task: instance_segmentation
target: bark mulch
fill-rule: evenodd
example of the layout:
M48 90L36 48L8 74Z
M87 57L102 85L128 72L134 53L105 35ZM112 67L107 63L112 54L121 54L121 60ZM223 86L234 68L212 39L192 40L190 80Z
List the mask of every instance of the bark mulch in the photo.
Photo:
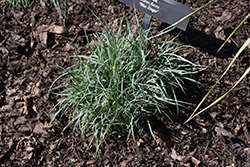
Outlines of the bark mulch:
M47 93L51 84L61 73L60 69L51 65L59 65L67 68L74 62L70 57L75 51L86 44L84 29L90 34L100 29L100 24L82 2L87 4L98 16L116 27L120 18L124 13L131 22L135 19L133 8L117 1L81 1L73 0L68 2L67 16L65 27L54 8L42 8L38 2L27 8L20 11L4 9L5 0L1 2L0 17L0 122L0 166L121 166L224 166L228 167L239 166L250 167L250 84L249 75L240 83L238 87L221 102L185 125L182 124L195 107L224 71L239 48L250 35L250 24L247 20L233 37L231 41L218 54L216 51L225 39L249 12L250 1L246 0L230 0L216 1L190 19L190 23L186 32L182 32L178 40L184 44L189 44L198 48L186 50L185 57L195 63L209 66L208 70L193 76L203 85L186 83L186 94L178 93L179 98L195 105L188 110L182 109L182 113L179 117L173 116L174 124L164 117L160 117L152 122L156 141L151 137L150 132L146 129L135 143L131 139L127 141L126 136L118 139L114 136L105 142L98 156L93 145L85 154L89 139L83 140L79 132L72 133L73 127L68 128L65 132L61 134L63 127L67 124L69 113L64 117L56 119L50 127L49 123L54 114L49 112L58 100ZM249 46L239 58L202 107L212 102L231 88L249 66L250 47ZM209 0L180 0L178 1L196 10ZM157 28L156 33L168 25L154 18L150 25ZM168 35L177 35L179 31L175 30ZM144 16L139 11L139 17Z

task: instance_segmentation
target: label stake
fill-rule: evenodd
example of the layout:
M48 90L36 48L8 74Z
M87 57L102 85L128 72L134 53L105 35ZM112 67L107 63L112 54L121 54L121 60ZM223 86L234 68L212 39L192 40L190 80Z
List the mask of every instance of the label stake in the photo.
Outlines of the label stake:
M144 30L147 30L149 27L152 16L148 14L145 13L143 21L143 25L142 26Z

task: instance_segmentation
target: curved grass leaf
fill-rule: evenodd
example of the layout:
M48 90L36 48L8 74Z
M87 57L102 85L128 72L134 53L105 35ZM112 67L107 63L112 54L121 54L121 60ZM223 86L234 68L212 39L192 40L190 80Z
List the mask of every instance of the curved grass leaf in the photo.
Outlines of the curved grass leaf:
M244 74L243 74L238 82L225 94L209 105L209 106L197 113L196 113L202 104L211 93L215 87L218 83L223 77L227 72L236 59L242 52L250 43L250 38L248 38L248 39L238 51L237 53L225 71L220 78L210 90L201 101L198 105L194 111L184 124L185 124L195 117L196 116L201 113L207 109L211 107L217 103L221 100L236 87L241 80L248 74L250 69L249 69L250 67L248 68Z
M248 18L250 16L250 12L241 22L234 30L224 42L221 46L217 51L218 53L228 41L232 36L241 26Z

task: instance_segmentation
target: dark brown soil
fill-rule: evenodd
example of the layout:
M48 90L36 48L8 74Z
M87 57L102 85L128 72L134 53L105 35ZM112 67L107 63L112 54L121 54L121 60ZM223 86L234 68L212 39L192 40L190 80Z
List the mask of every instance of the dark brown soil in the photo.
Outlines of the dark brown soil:
M109 24L116 26L120 17L124 14L131 20L135 19L133 9L117 1L110 2L102 0L98 1L94 0L81 2L74 0L69 2L65 29L62 22L54 8L43 9L38 2L22 11L7 11L4 7L5 0L1 2L0 17L0 127L0 166L124 166L216 166L231 167L235 166L250 167L250 84L249 75L239 84L237 88L218 104L200 115L186 125L181 125L192 111L187 111L183 109L180 117L173 117L175 124L163 117L153 121L153 130L156 137L156 142L146 129L135 144L132 139L126 142L126 138L119 138L113 137L105 142L98 157L95 152L95 147L91 146L87 153L84 152L88 145L88 139L82 140L80 133L76 132L72 136L72 127L61 133L63 127L67 124L68 114L62 118L57 118L50 128L49 123L53 115L50 111L58 100L52 96L48 96L47 92L51 84L60 74L61 70L50 65L59 65L65 67L72 65L72 59L68 57L73 55L75 51L86 44L84 27L90 35L96 30L100 30L99 23L83 3L84 2L101 18L107 20ZM209 66L209 70L194 76L203 86L186 83L186 95L179 94L180 99L188 101L194 104L193 109L224 71L241 45L246 41L250 33L250 24L247 20L220 53L214 54L223 41L249 12L249 0L217 0L190 19L190 23L186 32L182 32L178 40L184 44L189 44L198 48L188 50L185 57L195 63ZM231 88L249 66L250 46L239 58L202 107L212 102ZM196 10L209 0L180 0L178 1ZM158 28L157 32L168 25L154 18L150 25ZM171 35L179 33L176 29ZM142 13L137 14L142 17Z

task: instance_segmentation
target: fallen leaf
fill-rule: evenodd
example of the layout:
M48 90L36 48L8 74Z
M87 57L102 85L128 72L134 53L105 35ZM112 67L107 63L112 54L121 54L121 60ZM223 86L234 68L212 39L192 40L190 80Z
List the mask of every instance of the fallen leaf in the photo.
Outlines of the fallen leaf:
M228 9L227 9L225 10L224 10L221 16L222 17L217 17L217 21L226 21L231 19L232 15L231 11L230 13Z
M32 147L28 147L27 146L26 151L30 151L29 152L34 150L34 148Z
M30 153L23 157L24 160L30 160L32 158L33 154L33 152Z
M191 160L194 164L196 166L198 166L199 165L201 161L200 161L194 157L192 157Z
M3 111L9 111L13 110L12 105L5 105L1 107L0 109L1 113Z
M38 122L33 130L34 133L39 134L48 134L48 132L43 129L44 125L40 122Z
M13 89L8 89L7 87L6 94L6 95L10 96L14 94L14 92L15 94L17 90L15 88Z
M62 26L55 25L51 25L47 27L42 31L56 34L67 34L68 32L69 31Z
M18 117L14 123L15 127L17 125L23 124L28 120L24 117L26 116L20 116L22 117Z
M178 155L173 147L171 154L170 155L171 158L175 160L181 161L186 157Z
M87 161L86 165L90 165L95 163L95 160L91 160Z
M32 90L31 95L32 93L32 97L39 97L41 92L41 90L37 87L36 87Z
M216 38L223 40L225 40L226 36L222 27L220 26L219 25L215 31L214 32L214 36L215 34Z
M67 52L68 51L75 49L73 46L68 43L64 46L63 50Z
M19 22L20 18L21 20L24 13L20 11L15 10L11 10L11 12L15 18L16 18Z
M7 40L11 43L14 43L23 47L25 47L27 42L26 39L25 39L20 35L14 34L11 36L12 37Z
M210 114L210 115L213 119L217 116L217 112L208 113Z
M18 129L18 131L23 132L28 132L32 130L28 127L26 126L25 126L20 126Z
M228 131L223 128L219 127L216 127L215 130L216 131L218 136L223 135L221 136L231 137L229 138L234 137L232 133Z

